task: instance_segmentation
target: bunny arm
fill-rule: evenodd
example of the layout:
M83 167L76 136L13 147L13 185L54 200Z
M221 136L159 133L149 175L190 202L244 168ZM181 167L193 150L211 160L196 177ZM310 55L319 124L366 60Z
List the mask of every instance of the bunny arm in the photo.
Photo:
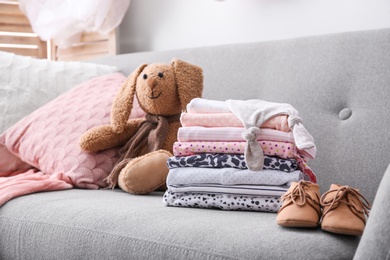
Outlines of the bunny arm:
M91 152L95 152L123 145L133 136L138 129L140 125L146 119L142 118L138 118L136 119L132 119L127 122L123 131L119 133L113 130L112 125L105 125L96 127L89 130L82 135L79 142L81 148L86 151Z

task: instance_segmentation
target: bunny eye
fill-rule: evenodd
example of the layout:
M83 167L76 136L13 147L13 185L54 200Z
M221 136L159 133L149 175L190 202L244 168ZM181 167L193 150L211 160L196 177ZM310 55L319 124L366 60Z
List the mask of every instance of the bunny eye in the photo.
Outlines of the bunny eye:
M162 72L159 72L158 75L161 79L164 75Z
M147 74L143 74L143 79L147 79Z

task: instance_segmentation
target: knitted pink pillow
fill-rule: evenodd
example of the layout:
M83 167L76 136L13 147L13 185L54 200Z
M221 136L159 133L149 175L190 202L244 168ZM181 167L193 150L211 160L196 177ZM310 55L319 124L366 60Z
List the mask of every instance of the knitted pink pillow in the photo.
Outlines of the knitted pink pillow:
M49 175L58 174L64 174L70 178L74 186L81 188L96 189L100 187L106 187L106 183L102 180L109 174L118 158L118 148L111 149L95 153L88 153L81 150L78 143L81 135L89 129L97 126L110 123L110 113L112 102L121 84L126 78L122 73L115 73L92 79L74 88L41 107L15 124L0 136L0 148L3 144L11 153L32 166ZM144 113L135 98L133 108L130 118L143 117ZM0 149L0 157L11 156ZM0 167L0 174L7 167L4 163ZM12 169L16 171L21 169Z

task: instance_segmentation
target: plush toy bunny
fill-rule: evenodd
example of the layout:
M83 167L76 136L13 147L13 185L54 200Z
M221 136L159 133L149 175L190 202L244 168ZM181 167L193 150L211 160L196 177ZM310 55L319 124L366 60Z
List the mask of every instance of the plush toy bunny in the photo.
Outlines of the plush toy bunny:
M138 67L126 80L123 84L113 103L111 114L111 124L93 128L84 133L80 140L81 148L90 152L94 152L118 146L123 146L120 152L121 156L113 170L106 180L111 188L117 185L124 190L133 194L146 194L165 186L168 169L165 162L172 154L173 144L176 140L178 128L180 127L180 115L192 98L201 97L203 89L203 73L200 67L174 58L170 64L157 63L148 65L144 64ZM135 94L140 106L146 113L145 118L129 119Z

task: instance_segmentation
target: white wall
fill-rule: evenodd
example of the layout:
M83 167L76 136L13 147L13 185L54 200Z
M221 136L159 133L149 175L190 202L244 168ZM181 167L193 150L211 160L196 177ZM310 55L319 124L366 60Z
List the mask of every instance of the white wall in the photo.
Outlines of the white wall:
M131 0L129 9L119 29L119 47L120 53L156 50L163 50L231 43L261 41L340 32L390 27L390 0L223 0Z

